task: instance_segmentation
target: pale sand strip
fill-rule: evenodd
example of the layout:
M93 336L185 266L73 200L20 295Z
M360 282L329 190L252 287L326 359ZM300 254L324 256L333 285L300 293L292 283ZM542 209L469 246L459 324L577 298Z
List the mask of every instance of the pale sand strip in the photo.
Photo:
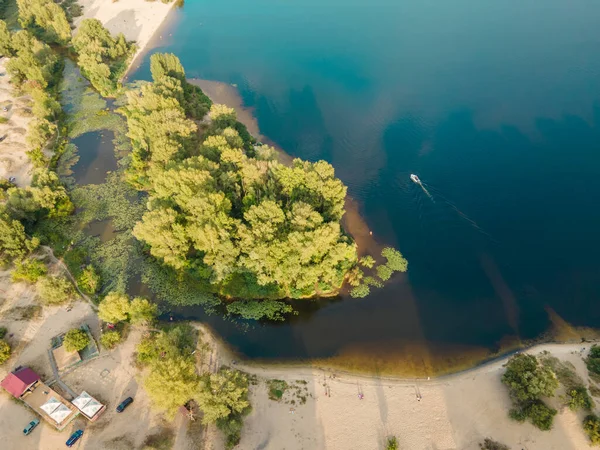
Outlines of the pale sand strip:
M78 0L83 7L83 15L74 21L76 28L83 19L92 18L98 19L113 35L123 33L128 41L135 41L139 49L132 61L143 52L155 33L168 16L170 11L175 5L175 0L168 4L157 1L152 2L144 0L122 0L114 2L113 0Z
M302 449L355 450L384 448L385 437L393 435L398 438L401 449L420 450L479 450L478 443L489 437L504 443L514 450L575 450L592 448L582 430L583 412L574 413L563 407L559 396L564 394L562 387L548 403L560 411L550 432L540 431L528 423L519 424L509 419L510 399L501 379L508 356L464 372L429 380L401 379L335 373L308 366L292 367L232 363L233 356L224 344L218 342L214 358L218 365L229 365L259 376L259 382L252 390L251 397L253 410L245 423L239 448L243 450L258 449ZM524 351L536 355L543 351L548 351L561 360L571 362L584 381L589 382L584 359L591 344L542 344ZM264 380L278 379L307 388L307 402L301 405L297 395L286 393L282 402L268 400L268 389ZM204 325L198 325L204 336L213 344L218 340ZM223 447L218 433L214 433L216 439L206 447L215 450ZM417 401L417 392L422 396L421 401ZM359 392L364 395L363 399L358 398Z
M15 178L15 184L20 187L30 186L33 166L27 154L28 147L26 143L26 137L29 124L32 119L31 106L31 100L26 96L15 98L15 89L10 83L10 78L6 72L7 58L0 58L0 107L0 116L9 120L5 123L0 124L0 138L4 138L0 143L0 179Z

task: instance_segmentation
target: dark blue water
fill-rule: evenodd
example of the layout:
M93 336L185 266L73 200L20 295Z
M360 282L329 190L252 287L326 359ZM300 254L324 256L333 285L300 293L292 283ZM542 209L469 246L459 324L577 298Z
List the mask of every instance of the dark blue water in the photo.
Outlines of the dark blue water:
M304 304L306 311L290 323L255 328L245 332L217 318L209 319L214 327L241 352L252 357L322 357L345 353L388 351L413 343L424 343L425 349L485 347L496 351L510 335L532 340L550 328L549 309L575 326L600 326L600 238L600 102L600 4L593 0L500 1L360 0L246 0L188 1L169 27L169 43L156 51L172 51L180 57L189 76L236 83L246 106L253 107L262 133L295 156L311 160L325 159L333 164L379 242L398 247L410 262L408 275L365 299ZM409 180L409 173L418 173L432 197ZM203 317L197 310L185 310L182 317ZM147 61L136 76L148 77Z

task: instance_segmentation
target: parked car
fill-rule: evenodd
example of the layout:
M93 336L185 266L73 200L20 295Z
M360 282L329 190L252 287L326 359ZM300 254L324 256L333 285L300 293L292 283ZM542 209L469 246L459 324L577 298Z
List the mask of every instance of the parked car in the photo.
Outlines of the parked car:
M83 434L83 430L77 430L72 434L66 442L66 446L69 447L71 447L81 438Z
M29 435L37 426L40 422L38 419L34 419L36 420L31 421L24 429L23 431L24 435Z
M129 397L124 400L117 406L116 411L119 413L123 412L133 401L133 397Z

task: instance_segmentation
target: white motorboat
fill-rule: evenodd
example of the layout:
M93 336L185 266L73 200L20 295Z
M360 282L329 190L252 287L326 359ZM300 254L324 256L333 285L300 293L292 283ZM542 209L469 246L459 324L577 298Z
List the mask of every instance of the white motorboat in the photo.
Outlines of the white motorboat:
M421 184L421 181L417 175L413 174L411 174L410 177L411 180L417 184Z

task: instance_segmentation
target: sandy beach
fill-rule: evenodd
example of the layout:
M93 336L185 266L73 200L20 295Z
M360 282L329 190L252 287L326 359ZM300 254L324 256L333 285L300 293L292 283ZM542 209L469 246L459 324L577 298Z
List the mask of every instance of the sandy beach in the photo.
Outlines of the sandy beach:
M138 48L136 55L132 60L132 65L138 56L146 50L156 32L167 18L171 10L175 5L176 1L166 4L160 1L130 0L115 1L111 0L80 0L79 4L83 7L83 15L74 20L76 28L84 19L93 18L97 19L114 35L122 32L128 41L135 41Z
M233 366L257 376L257 384L251 388L252 413L246 420L239 448L245 450L258 449L332 449L381 449L388 436L396 436L402 449L421 450L476 450L486 437L508 445L511 449L570 450L591 448L581 426L585 412L574 413L563 406L560 397L563 393L560 388L556 396L546 401L559 411L552 431L542 432L528 423L520 424L510 420L508 414L511 404L507 391L501 380L507 358L502 358L488 364L456 374L430 380L398 379L370 376L357 376L309 367L284 367L245 365L238 362ZM546 350L554 356L573 365L585 383L589 382L584 360L590 344L541 344L525 351L536 356ZM280 402L268 398L268 380L284 380L289 386ZM232 357L221 343L217 359L219 364L232 365ZM218 450L223 446L217 432L207 448Z

